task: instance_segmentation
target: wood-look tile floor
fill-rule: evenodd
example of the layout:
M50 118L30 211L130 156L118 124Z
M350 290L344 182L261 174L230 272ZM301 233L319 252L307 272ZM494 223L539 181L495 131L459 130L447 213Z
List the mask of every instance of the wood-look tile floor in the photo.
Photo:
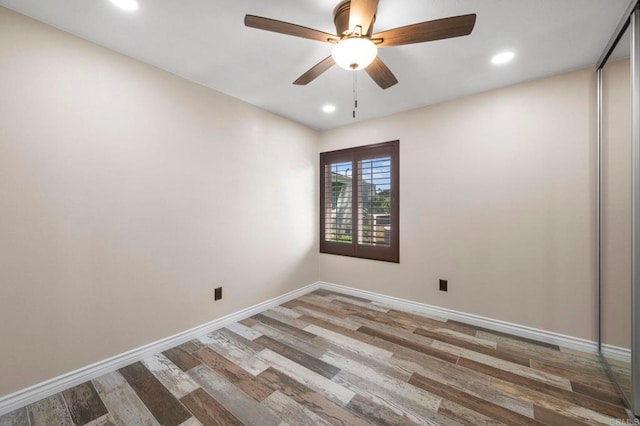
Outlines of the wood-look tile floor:
M241 425L436 425L612 425L618 419L630 420L619 394L596 357L455 322L402 311L367 300L325 291L317 291L197 339L23 408L0 418L0 425Z

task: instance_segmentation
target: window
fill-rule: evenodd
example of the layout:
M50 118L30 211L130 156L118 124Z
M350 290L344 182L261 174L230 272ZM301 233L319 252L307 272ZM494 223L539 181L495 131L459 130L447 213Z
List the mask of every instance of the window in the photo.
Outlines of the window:
M320 220L320 252L399 263L399 141L383 143L323 153L320 154L321 209Z

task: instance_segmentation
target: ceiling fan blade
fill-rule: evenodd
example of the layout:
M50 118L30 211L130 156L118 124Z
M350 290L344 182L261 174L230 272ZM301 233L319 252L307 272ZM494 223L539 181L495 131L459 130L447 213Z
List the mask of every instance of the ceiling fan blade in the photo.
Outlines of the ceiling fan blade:
M309 39L326 42L331 41L339 41L339 37L335 35L290 23L252 15L246 15L244 20L245 26L268 31Z
M378 44L378 47L394 46L425 42L469 35L473 30L476 20L476 14L469 14L424 22L397 28L372 35L372 39L382 39L382 42Z
M298 85L306 85L315 79L334 65L336 64L332 56L329 56L314 66L296 80L293 84Z
M379 0L350 0L349 31L354 31L357 25L362 27L362 35L368 34L369 28L372 23L378 4Z
M386 89L398 83L398 81L394 75L382 60L378 56L374 60L365 70L369 75L382 89Z

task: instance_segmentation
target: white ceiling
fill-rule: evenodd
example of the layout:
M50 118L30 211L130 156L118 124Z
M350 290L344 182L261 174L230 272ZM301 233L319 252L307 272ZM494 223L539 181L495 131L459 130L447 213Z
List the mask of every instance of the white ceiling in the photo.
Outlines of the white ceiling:
M290 83L330 53L332 45L243 27L243 18L247 13L290 22L334 33L332 10L340 0L139 0L140 9L132 14L115 8L108 0L0 0L2 5L74 34L314 128L323 130L351 123L352 72L334 67L307 86L295 86ZM374 118L495 88L589 66L595 64L630 1L626 0L380 0L375 28L376 32L409 24L455 15L478 13L476 26L471 36L421 44L380 49L379 55L399 79L399 84L383 91L363 72L358 72L358 120ZM513 49L517 56L511 64L497 68L489 63L491 55L505 49ZM337 111L329 115L320 112L325 102L336 105Z

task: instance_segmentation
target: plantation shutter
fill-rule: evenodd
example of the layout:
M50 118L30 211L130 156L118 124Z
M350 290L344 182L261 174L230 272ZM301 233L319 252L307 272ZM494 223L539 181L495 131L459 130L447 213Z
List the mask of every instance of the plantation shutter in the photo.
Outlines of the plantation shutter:
M330 152L321 154L321 199L320 252L395 262L399 262L399 199L398 195L399 181L399 142L396 141Z
M353 166L352 162L331 163L327 167L325 190L325 196L331 202L326 205L325 218L325 240L340 243L351 243L353 232L352 220L353 214L353 197L352 178Z
M380 157L358 161L359 178L358 183L358 214L359 244L384 246L388 248L391 244L391 225L390 221L391 213L391 157Z

